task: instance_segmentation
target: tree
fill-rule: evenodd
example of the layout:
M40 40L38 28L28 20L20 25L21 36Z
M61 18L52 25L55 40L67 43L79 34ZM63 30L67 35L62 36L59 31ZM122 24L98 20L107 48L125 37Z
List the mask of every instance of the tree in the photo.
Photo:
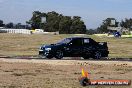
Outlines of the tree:
M50 12L48 12L47 15L47 27L46 31L52 32L59 31L59 23L61 19L60 20L59 14L54 11Z
M26 23L31 25L32 29L43 29L43 28L45 24L45 23L42 22L42 17L47 17L46 13L42 13L38 11L34 11L33 14L32 18L28 21L26 21Z
M128 28L132 30L132 18L128 19L126 17L125 21L122 20L120 24L121 27Z
M58 13L54 11L46 13L42 13L38 11L34 11L33 14L32 18L28 21L27 22L28 24L32 24L31 25L34 29L41 28L39 29L44 29L44 31L50 32L54 32L59 31L59 32L64 34L64 33L68 34L69 33L85 33L86 31L86 27L84 23L81 19L82 18L78 16L74 16L73 18L69 16L63 16L63 15ZM42 23L41 21L42 17L45 17L46 18L46 22Z
M0 20L0 27L4 27L3 20Z
M62 34L69 34L70 33L70 29L72 22L71 17L69 16L63 16L60 21L59 26L59 32Z
M21 23L17 23L15 26L16 29L20 29L21 27Z
M6 28L13 28L14 26L12 25L15 25L11 22L5 25Z
M33 29L39 29L40 28L41 18L41 12L37 11L35 11L34 10L33 15L30 21L29 22L31 25ZM28 22L27 21L27 23L28 23Z
M88 29L86 32L86 34L92 35L93 34L97 33L97 30L93 29Z
M77 34L75 33L82 34L86 33L86 26L82 20L81 21L81 17L78 16L74 16L72 20L72 23L70 29L70 33L73 34Z

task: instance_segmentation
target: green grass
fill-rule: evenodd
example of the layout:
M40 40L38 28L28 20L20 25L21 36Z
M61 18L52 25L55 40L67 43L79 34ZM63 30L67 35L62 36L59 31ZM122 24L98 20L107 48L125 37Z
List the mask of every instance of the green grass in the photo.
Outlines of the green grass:
M21 56L25 55L23 56L30 55L38 55L38 51L40 46L44 44L48 44L55 43L60 40L67 37L80 36L90 37L94 39L99 42L108 42L109 51L110 51L109 57L113 57L128 58L132 58L132 38L111 38L103 37L99 37L92 35L69 35L71 34L65 35L67 34L59 35L39 35L35 34L33 35L17 34L0 34L0 56Z

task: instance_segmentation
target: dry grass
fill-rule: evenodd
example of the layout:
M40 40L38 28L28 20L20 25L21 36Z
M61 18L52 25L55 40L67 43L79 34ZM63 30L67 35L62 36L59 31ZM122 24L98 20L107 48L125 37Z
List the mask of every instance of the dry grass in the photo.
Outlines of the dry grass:
M5 61L2 61L0 58L0 88L84 88L84 87L81 86L78 80L79 77L81 77L81 68L83 68L87 71L89 72L89 78L93 80L100 79L104 80L105 79L121 79L132 80L132 75L131 77L132 71L132 63L130 62L124 62L118 61L120 62L112 61L83 61L69 60L71 61L65 60L36 60L33 62L30 60L26 60L26 62L23 62L24 60L17 59L17 61L13 62L12 63L13 59L5 59ZM132 88L132 85L128 86L89 86L85 88L88 88Z
M74 35L32 35L16 34L0 34L0 56L17 56L34 55L38 55L38 51L40 46L43 44L47 44L54 43L66 37L76 36ZM97 41L101 42L104 41L104 42L108 42L108 45L110 53L109 56L112 57L132 57L132 38L118 38L120 39L114 38L101 37L91 36L85 35L85 37L90 37L96 40ZM75 35L78 36L80 35Z

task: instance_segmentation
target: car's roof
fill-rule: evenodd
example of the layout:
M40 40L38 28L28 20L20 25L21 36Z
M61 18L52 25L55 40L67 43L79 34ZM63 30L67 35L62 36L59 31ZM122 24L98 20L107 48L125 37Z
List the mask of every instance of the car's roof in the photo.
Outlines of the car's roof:
M83 39L86 38L91 39L87 37L70 37L68 38L75 39L79 39L77 38L81 39L79 38Z

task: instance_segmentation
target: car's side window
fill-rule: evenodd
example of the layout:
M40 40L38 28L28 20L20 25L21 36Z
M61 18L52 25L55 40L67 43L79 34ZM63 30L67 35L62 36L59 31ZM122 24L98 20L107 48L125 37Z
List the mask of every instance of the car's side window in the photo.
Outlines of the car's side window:
M89 46L90 45L90 41L87 37L87 39L83 39L83 45Z
M81 46L82 44L82 39L74 39L72 42L72 46Z
M88 44L89 43L89 39L84 39L84 44Z
M93 45L97 45L97 43L92 39L90 39L90 44Z

